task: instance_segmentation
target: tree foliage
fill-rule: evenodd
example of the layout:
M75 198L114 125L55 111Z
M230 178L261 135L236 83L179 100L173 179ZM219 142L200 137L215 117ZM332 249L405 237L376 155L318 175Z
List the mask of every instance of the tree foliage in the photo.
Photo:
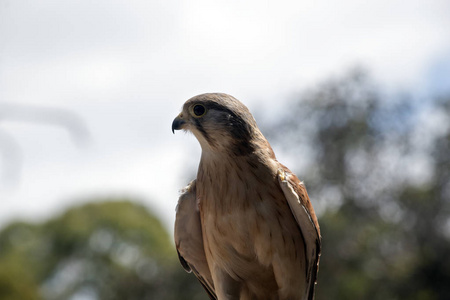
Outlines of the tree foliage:
M37 299L59 300L68 299L193 299L202 292L194 279L189 277L179 265L176 253L167 233L158 220L142 206L126 201L110 201L101 203L94 203L70 209L60 216L41 224L13 223L0 233L0 299L16 300Z
M271 135L276 144L283 145L288 158L299 163L296 172L305 182L314 205L318 211L323 238L323 247L316 299L450 299L450 190L450 97L419 99L406 95L389 95L376 85L364 71L356 70L340 78L327 81L316 88L302 94L291 102L292 107L280 123L275 125Z

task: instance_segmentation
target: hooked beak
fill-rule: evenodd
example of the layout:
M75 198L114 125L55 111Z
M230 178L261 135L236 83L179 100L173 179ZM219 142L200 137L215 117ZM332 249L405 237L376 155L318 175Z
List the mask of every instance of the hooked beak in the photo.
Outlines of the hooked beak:
M181 130L186 122L182 119L182 114L180 113L174 120L172 124L172 131L174 134L175 130Z

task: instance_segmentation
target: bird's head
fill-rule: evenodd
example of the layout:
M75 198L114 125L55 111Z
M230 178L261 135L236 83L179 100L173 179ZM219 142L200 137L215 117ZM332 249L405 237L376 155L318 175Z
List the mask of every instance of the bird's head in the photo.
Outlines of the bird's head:
M217 152L226 151L237 156L248 154L254 150L252 140L263 138L259 130L253 117L246 106L230 95L217 93L209 93L196 96L188 100L184 105L182 111L174 120L172 124L172 131L182 129L192 132L198 140L203 150Z

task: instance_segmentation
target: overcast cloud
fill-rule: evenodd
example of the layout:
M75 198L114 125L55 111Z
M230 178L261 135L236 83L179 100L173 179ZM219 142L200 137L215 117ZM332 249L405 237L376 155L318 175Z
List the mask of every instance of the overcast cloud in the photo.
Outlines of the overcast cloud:
M450 79L450 2L422 0L405 2L397 0L344 1L148 1L102 0L96 1L0 0L0 110L6 105L25 104L40 107L56 107L74 112L82 118L90 133L90 142L80 147L75 144L67 131L59 127L15 121L0 111L0 129L14 138L20 148L22 163L20 178L15 183L7 180L0 184L0 226L16 218L42 219L77 203L91 200L91 196L137 196L162 217L167 227L171 228L179 189L189 181L197 166L200 150L193 136L181 134L171 135L170 125L185 100L199 93L218 91L230 93L243 101L253 110L266 111L272 107L286 105L286 99L293 93L357 64L364 65L386 86L426 91L443 89ZM8 163L2 160L0 170Z

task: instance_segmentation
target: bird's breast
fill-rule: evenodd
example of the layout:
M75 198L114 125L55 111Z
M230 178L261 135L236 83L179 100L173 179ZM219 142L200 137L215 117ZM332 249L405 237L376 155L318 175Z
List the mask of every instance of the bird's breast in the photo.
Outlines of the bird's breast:
M301 239L297 225L284 198L283 194L276 180L275 174L266 168L259 167L255 164L238 164L229 163L221 166L217 163L208 168L204 166L199 171L197 182L198 194L206 254L209 262L213 262L232 276L238 278L250 277L268 270L275 254L288 257L295 257L295 248L300 245Z

